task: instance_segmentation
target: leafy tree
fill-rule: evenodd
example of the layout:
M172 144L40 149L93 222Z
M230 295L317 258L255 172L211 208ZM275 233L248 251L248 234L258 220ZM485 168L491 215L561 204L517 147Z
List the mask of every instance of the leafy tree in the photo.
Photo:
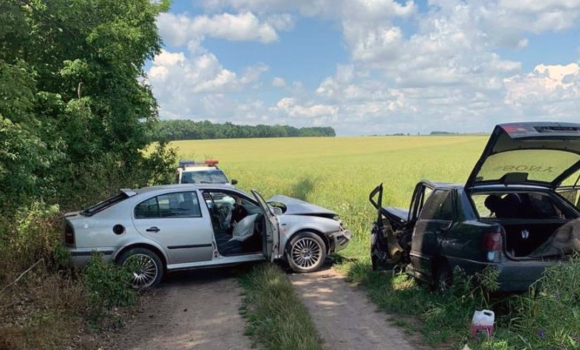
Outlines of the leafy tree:
M158 121L157 105L149 86L145 82L144 63L160 51L162 43L156 27L156 16L169 7L168 1L157 4L147 0L1 0L0 5L0 146L0 210L4 213L39 198L70 204L69 198L78 192L86 194L80 201L91 201L91 195L85 193L105 180L104 176L86 174L89 168L93 174L107 174L106 180L129 185L147 178L160 178L158 165L165 168L168 162L155 157L157 164L151 167L152 158L144 156L143 150L151 143L151 132ZM157 149L156 154L173 155L165 150Z

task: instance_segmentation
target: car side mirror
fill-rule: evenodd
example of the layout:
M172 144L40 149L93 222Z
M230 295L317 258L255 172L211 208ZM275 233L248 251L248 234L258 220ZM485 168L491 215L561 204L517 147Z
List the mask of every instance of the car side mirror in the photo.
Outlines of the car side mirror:
M232 185L235 185L239 182L235 179L232 179L231 182Z
M277 207L273 207L272 209L274 214L278 216L283 214L283 213L282 209Z

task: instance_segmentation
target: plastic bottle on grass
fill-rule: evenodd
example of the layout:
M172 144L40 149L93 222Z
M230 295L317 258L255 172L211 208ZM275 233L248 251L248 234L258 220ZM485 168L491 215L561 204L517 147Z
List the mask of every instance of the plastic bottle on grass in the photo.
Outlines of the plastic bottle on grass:
M493 311L489 310L480 310L475 311L472 319L471 330L471 334L475 335L479 333L483 333L490 337L493 333L494 323L495 316Z

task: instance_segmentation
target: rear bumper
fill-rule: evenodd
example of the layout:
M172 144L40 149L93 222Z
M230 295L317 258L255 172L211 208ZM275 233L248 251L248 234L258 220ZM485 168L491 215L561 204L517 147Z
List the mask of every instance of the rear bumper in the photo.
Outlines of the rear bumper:
M472 275L476 273L481 272L487 267L495 267L500 271L498 279L499 285L499 292L524 292L528 290L530 286L540 278L547 267L551 266L555 262L549 262L533 260L526 261L524 260L517 261L511 260L505 260L501 262L494 263L490 263L456 259L450 259L451 267L458 266L464 270L468 275Z
M338 231L333 233L329 235L332 240L332 252L337 252L347 247L351 239L352 235L351 231L345 230L343 231Z
M71 260L72 264L76 267L81 268L85 267L90 259L94 254L102 254L103 261L107 262L111 260L114 252L114 248L107 249L109 248L90 249L92 248L72 248L65 245L71 256Z

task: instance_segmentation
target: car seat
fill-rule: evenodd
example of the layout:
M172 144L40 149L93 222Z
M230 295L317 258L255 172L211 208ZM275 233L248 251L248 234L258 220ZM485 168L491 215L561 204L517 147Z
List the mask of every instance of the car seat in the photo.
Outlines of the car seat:
M497 218L498 214L498 210L501 210L502 201L501 196L500 196L496 194L491 194L485 199L484 204L487 209L490 210L491 214L494 214Z

